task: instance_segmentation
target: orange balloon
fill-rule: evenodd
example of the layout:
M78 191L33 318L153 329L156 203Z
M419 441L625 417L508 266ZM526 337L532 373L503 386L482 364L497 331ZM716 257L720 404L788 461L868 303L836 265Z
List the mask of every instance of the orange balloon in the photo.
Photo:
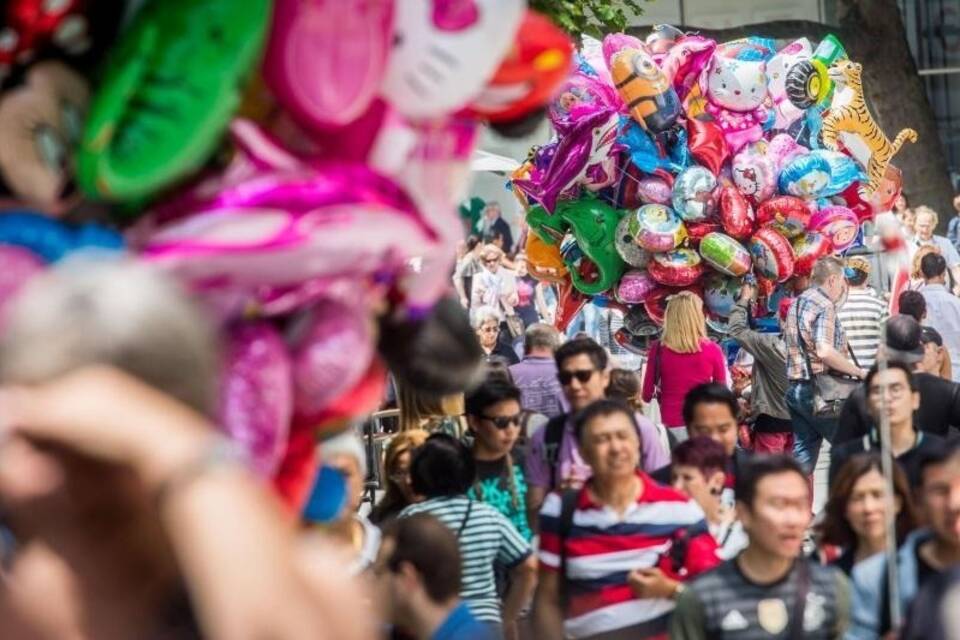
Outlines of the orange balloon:
M537 234L531 231L528 235L525 247L528 272L537 279L550 282L561 282L568 275L568 271L562 259L559 246L546 244Z

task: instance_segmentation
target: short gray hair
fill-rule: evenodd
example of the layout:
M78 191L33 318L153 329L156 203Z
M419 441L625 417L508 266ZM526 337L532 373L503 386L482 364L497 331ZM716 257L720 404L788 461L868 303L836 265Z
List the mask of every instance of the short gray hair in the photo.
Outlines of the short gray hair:
M532 324L526 328L524 338L524 349L526 354L537 348L549 349L554 352L559 346L559 333L554 327L548 324L539 322Z
M842 276L844 272L844 263L842 259L835 256L824 256L817 260L813 267L811 275L811 280L818 285L824 285L830 276L838 275Z
M367 457L363 443L353 427L343 432L320 442L319 448L321 460L327 460L335 456L347 456L355 459L361 476L366 477L367 473Z
M501 318L499 311L493 307L487 305L473 308L470 313L471 327L475 330L479 330L487 320L495 320L499 326Z

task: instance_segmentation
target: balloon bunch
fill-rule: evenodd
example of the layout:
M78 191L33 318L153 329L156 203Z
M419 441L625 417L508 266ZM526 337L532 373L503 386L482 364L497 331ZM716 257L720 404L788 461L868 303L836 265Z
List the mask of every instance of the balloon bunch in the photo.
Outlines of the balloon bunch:
M546 18L526 9L525 0L249 0L68 1L10 0L0 26L16 32L15 52L0 46L0 143L0 178L10 201L0 200L0 305L28 275L81 246L123 247L176 277L210 309L225 339L220 422L227 433L246 446L258 471L274 482L293 507L302 505L316 473L315 439L377 408L383 396L387 369L439 394L462 390L475 373L481 357L462 310L444 300L462 228L455 209L468 187L470 161L482 122L516 135L534 125L573 66L572 41ZM109 220L124 235L92 222Z
M725 43L660 25L644 41L626 34L609 34L602 42L588 41L577 57L577 65L548 109L557 139L534 150L512 177L512 190L525 209L531 231L526 254L533 276L559 284L558 326L563 327L591 297L604 304L620 305L627 313L627 330L621 341L629 348L663 321L664 300L673 292L686 288L703 297L711 326L721 332L744 278L756 279L765 299L773 300L791 277L808 275L818 257L845 252L861 240L860 223L891 207L901 188L901 173L889 162L904 142L917 140L909 128L890 141L874 122L864 100L860 65L849 60L839 40L829 35L815 48L803 37L777 50L775 41L755 36Z

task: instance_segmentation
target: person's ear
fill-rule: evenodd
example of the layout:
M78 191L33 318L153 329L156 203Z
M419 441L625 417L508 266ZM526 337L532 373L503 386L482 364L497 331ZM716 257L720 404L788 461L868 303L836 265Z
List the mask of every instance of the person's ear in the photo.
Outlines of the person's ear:
M920 393L916 391L911 391L912 399L912 409L915 411L919 409L921 400L920 397Z
M423 588L420 574L410 562L401 562L398 567L395 573L401 582L404 592L411 594Z
M610 378L610 374L609 369L605 369L600 373L601 377L601 382L605 390L609 386Z

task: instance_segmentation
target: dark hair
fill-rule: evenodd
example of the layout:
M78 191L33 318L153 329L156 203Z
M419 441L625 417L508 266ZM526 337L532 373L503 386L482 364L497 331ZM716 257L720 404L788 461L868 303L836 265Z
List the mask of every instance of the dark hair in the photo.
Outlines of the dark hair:
M469 449L459 440L445 433L434 433L414 453L410 466L411 484L414 492L427 498L455 496L465 494L473 484L476 474L475 462Z
M635 372L625 369L619 368L615 368L610 371L608 385L605 392L608 399L612 399L619 400L624 403L630 405L639 392L640 388L639 378Z
M452 531L433 515L421 513L395 520L386 525L383 532L383 538L392 538L395 542L391 555L385 559L386 567L395 574L403 563L409 563L420 574L424 588L431 600L438 604L445 603L459 593L461 586L461 561L459 544Z
M911 391L914 392L918 391L915 377L909 365L897 360L890 360L887 364L887 369L896 369L902 371L906 377ZM865 380L864 387L867 394L869 396L870 385L875 377L879 372L879 363L874 363L868 372Z
M578 412L574 417L574 428L577 442L581 444L587 425L596 418L619 414L625 415L629 420L633 426L635 431L639 429L633 412L630 407L620 401L612 399L600 399L590 404Z
M807 483L807 476L800 464L792 457L787 455L778 454L776 455L756 455L739 465L735 479L735 496L737 501L742 503L752 510L758 484L764 477L785 473L795 473Z
M513 378L509 368L511 366L509 361L506 357L497 355L490 355L485 358L484 375L488 377L497 375L513 383Z
M845 515L856 481L874 469L882 474L882 461L880 455L874 452L855 454L844 463L831 484L829 497L825 506L825 516L819 528L820 544L829 544L852 549L856 547L857 537ZM905 474L898 464L893 463L893 478L894 492L901 502L901 508L895 522L898 544L902 543L908 533L917 527L917 518L910 494L910 486Z
M555 361L558 369L561 369L565 361L582 354L588 355L596 369L602 371L606 369L608 362L608 357L606 351L597 342L590 338L585 337L583 338L575 338L565 343L558 348L555 353Z
M738 407L736 397L730 389L720 383L712 382L698 385L689 390L684 399L682 411L684 422L687 426L691 425L696 407L701 404L724 404L728 406L732 415L735 419L738 414Z
M912 317L918 322L922 322L923 318L926 313L926 300L919 291L907 290L901 293L898 299L899 312Z
M851 270L845 270L845 278L848 283L853 286L861 286L867 281L869 274L858 269L853 269Z
M677 445L672 452L671 456L673 465L678 466L690 466L696 468L706 477L716 471L725 471L728 459L723 446L711 438L702 436L692 438Z
M920 475L920 487L926 484L926 471L928 467L941 465L950 462L952 457L960 451L960 444L956 441L947 441L941 446L929 449L920 458L917 469Z
M946 270L946 261L944 257L937 253L929 253L921 258L920 269L925 279L929 279L943 275Z
M489 375L478 387L465 396L465 414L472 416L482 416L486 409L500 402L513 399L519 403L521 398L521 391L517 386L499 374Z
M468 252L469 252L475 249L480 242L481 238L475 234L471 234L466 238L465 245Z

